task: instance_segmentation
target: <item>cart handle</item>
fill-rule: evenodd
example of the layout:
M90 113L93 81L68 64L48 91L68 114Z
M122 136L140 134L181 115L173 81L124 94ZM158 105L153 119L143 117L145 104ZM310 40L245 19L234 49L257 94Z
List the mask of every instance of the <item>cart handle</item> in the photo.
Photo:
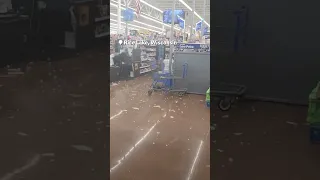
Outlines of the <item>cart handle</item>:
M188 64L186 62L183 66L183 77L184 79L187 75L188 68Z

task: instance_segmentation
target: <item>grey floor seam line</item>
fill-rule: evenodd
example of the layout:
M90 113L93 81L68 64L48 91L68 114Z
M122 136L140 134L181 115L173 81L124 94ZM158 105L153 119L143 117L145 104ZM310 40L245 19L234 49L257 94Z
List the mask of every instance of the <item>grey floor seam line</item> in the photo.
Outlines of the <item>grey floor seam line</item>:
M38 154L34 156L27 164L20 168L16 169L12 172L5 175L4 177L0 178L0 180L10 180L16 176L16 175L20 174L25 171L33 167L40 161L41 157L42 156Z
M157 121L149 130L140 140L136 143L135 144L123 157L123 158L120 159L116 165L111 168L110 169L110 173L115 169L121 164L123 160L125 160L128 155L129 157L129 155L134 149L135 148L136 148L139 143L140 145L140 141L141 143L143 139L144 140L151 132L160 121Z

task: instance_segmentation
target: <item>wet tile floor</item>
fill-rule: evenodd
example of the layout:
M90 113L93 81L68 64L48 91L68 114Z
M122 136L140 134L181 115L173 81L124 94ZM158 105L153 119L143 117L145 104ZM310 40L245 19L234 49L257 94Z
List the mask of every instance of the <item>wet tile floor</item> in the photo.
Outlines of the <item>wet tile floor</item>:
M0 157L0 180L14 180L18 179L29 180L102 180L107 178L106 169L109 169L108 156L108 137L106 123L108 112L104 109L109 109L107 100L109 95L109 85L106 80L108 64L106 60L107 54L99 50L82 53L77 57L51 62L35 62L24 75L16 77L0 77L0 140L1 144Z
M205 96L195 95L186 95L182 97L155 92L150 96L146 95L152 81L149 76L144 76L133 80L127 81L122 81L117 84L113 83L110 90L110 168L111 180L151 180L210 180L210 174L210 109L205 106L204 100Z
M211 178L215 180L235 180L239 179L256 180L300 180L319 179L320 159L320 145L310 144L309 137L309 128L306 123L307 107L301 106L293 106L281 104L263 102L245 101L239 103L232 109L228 112L214 111L215 115L213 120L216 125L216 130L211 133L211 154L212 162L211 167L212 169Z
M193 95L181 97L164 95L160 93L155 93L149 97L146 92L152 80L148 77L141 77L134 80L111 85L103 83L108 74L104 67L109 67L105 60L108 55L100 51L81 54L75 58L51 63L47 62L35 63L25 75L17 77L0 77L0 140L1 144L0 163L0 180L14 180L18 179L31 180L68 180L72 179L83 180L100 180L107 179L106 169L111 165L111 180L137 179L168 180L208 180L211 166L211 179L224 180L246 179L251 180L302 180L317 179L320 166L320 146L308 143L308 126L305 125L306 107L292 106L260 102L240 102L230 111L225 113L215 110L214 122L217 126L209 138L209 110L204 105L204 97ZM106 121L108 105L107 101L109 89L111 98L110 119L111 144L110 149L110 163L106 161L108 148L108 138ZM210 165L210 153L209 140L211 144L211 152L212 164Z

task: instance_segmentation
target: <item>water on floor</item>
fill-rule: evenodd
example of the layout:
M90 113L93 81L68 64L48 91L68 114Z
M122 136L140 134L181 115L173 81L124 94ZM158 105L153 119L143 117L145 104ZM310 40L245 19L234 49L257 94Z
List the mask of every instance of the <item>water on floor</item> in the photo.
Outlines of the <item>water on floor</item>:
M82 180L101 180L107 178L106 169L108 169L108 137L106 124L108 99L109 84L107 82L108 73L106 60L107 54L102 51L95 51L91 52L85 52L76 57L60 61L48 62L35 62L23 75L15 76L0 76L0 140L1 144L0 163L0 180L14 180L18 179L31 180L69 180L73 179Z
M315 144L311 144L309 140L309 128L306 123L307 107L299 106L293 106L281 104L262 102L245 101L237 103L229 112L214 111L215 114L213 120L216 126L214 131L211 134L211 143L212 169L211 178L217 180L233 180L237 179L260 180L304 180L319 179L320 157L320 146Z
M148 96L147 92L153 79L148 76L144 76L133 80L116 83L111 84L110 91L110 170L111 180L130 180L134 179L145 180L210 180L210 110L205 105L204 96L198 95L187 95L180 97L176 95L166 94L157 91L150 96Z

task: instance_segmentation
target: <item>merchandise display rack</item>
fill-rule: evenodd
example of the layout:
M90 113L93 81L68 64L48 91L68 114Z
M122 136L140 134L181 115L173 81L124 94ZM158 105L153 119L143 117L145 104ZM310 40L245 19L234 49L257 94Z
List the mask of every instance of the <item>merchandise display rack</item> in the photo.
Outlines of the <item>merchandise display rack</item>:
M107 36L110 35L110 28L108 25L108 21L110 18L109 5L106 5L101 3L100 5L97 5L97 12L99 12L95 18L95 38L102 38Z
M154 45L143 45L145 46L141 46L141 61L140 74L142 74L150 72L154 70L156 70L152 68L152 64L156 62L156 58L155 60L156 54L156 46Z
M169 57L170 51L170 47L171 46L167 45L165 47L165 59L168 59Z
M124 26L121 25L121 29L116 29L119 27L113 27L113 33L116 33L118 39L134 41L142 41L140 40L150 42L142 45L137 44L132 47L127 44L121 46L120 54L126 50L131 57L134 49L139 49L139 53L141 52L141 54L136 54L137 51L135 51L134 60L132 60L132 67L134 74L129 76L136 76L140 71L140 75L155 71L156 70L163 66L163 61L170 59L170 45L151 45L151 41L173 41L177 42L182 43L184 39L182 30L181 29L177 31L176 30L177 25L171 25L171 30L164 28L162 32L150 30L142 30L149 28L141 27L141 29L137 29L129 27L133 20L128 20L128 25ZM172 59L174 59L174 51L185 51L185 48L179 48L174 45L173 50ZM115 45L114 46L115 41L111 40L110 41L111 48L109 52L114 53ZM196 47L196 51L207 51L202 48L198 49ZM189 38L187 40L196 40L197 38L193 36L193 39ZM169 35L172 30L174 36ZM118 13L118 18L120 15ZM139 67L136 65L139 64ZM190 35L187 37L191 37ZM169 61L167 62L173 63Z
M117 35L110 35L110 54L114 54L115 52L115 42L117 38Z

